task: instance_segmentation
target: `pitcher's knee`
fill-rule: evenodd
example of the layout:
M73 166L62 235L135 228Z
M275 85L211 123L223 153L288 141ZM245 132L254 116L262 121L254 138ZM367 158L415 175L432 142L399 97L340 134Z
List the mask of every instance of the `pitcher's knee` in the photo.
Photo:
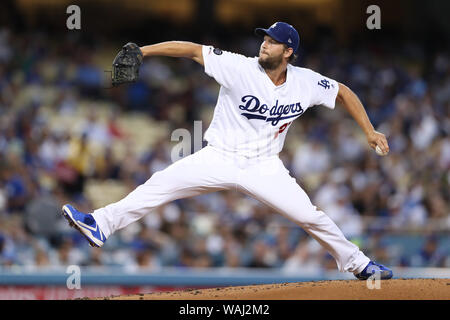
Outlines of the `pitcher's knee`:
M304 210L295 215L294 218L295 221L302 226L308 227L312 227L316 225L322 224L324 217L326 218L327 217L323 211L319 210L314 206L313 206L308 210Z
M165 174L164 170L153 173L153 175L143 184L147 186L152 185L157 186L161 188L166 188L177 183L174 180L177 178L173 176L168 174Z
M163 202L167 200L174 191L175 187L175 183L169 180L172 180L167 177L159 171L153 174L145 183L141 185L136 188L146 199L152 199L156 198Z

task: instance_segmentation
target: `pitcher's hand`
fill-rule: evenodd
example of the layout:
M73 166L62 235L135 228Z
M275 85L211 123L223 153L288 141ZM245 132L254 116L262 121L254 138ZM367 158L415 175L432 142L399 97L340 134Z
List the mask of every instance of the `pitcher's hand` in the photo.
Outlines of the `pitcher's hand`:
M377 145L378 145L382 152L386 154L389 152L389 146L386 138L384 134L376 131L374 130L366 135L369 146L373 149L375 149Z

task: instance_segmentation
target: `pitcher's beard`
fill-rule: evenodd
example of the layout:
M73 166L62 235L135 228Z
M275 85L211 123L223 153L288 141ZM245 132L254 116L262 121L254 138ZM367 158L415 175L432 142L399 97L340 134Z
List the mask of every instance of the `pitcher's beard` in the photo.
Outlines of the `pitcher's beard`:
M260 56L258 60L258 61L261 66L266 70L273 70L275 69L281 64L282 60L282 56L278 56L280 57L272 57L264 59L263 60Z

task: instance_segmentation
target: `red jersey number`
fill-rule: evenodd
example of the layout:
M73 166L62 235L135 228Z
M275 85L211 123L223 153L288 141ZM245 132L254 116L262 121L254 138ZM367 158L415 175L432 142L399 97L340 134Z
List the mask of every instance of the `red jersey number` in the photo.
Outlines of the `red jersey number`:
M293 121L286 123L282 125L276 133L274 138L277 138L279 134L281 134L292 122Z

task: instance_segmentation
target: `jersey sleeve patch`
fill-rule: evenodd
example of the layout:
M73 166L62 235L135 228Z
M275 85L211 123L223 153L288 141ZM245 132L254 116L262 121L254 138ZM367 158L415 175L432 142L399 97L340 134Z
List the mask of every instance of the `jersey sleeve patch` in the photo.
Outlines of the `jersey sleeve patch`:
M319 105L323 105L334 110L336 97L339 90L338 84L335 80L322 75L314 71L309 70L308 75L311 86L312 94L310 106Z
M333 88L334 90L335 86L334 83L331 82L325 78L317 82L317 84L325 89L328 89Z
M206 74L214 78L220 85L225 87L229 89L234 86L235 86L241 74L244 62L244 56L216 48L212 46L207 46L203 45L203 51L204 65Z

